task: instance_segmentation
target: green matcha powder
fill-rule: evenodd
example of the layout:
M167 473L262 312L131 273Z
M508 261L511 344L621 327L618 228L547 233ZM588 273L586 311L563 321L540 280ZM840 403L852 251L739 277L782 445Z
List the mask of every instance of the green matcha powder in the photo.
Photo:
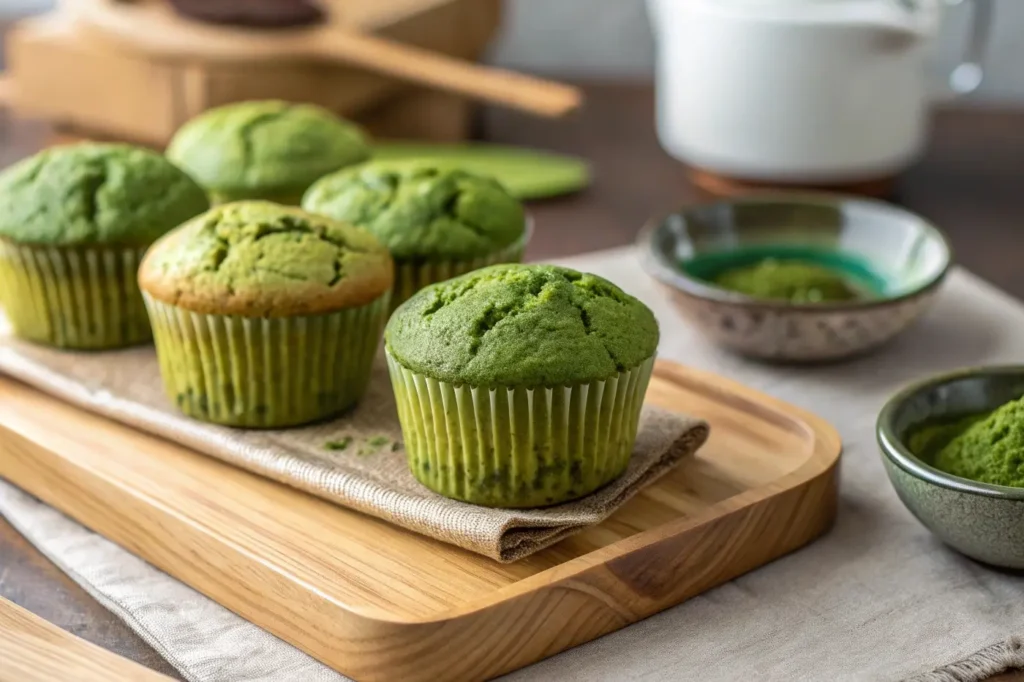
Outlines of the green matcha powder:
M957 434L940 447L934 461L935 467L951 475L991 484L1015 487L1024 487L1024 398L1006 403L985 417L969 417L944 426L935 426L922 430L910 439L910 449L920 456L936 440L944 440L953 434Z
M752 265L728 269L714 278L713 282L720 287L761 299L789 301L795 303L811 303L854 300L860 296L843 276L825 267L798 261L769 258Z

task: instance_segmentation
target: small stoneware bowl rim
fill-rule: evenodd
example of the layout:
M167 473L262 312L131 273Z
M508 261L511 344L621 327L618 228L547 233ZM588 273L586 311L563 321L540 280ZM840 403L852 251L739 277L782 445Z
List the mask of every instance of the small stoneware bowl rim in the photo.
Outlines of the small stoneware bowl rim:
M952 247L947 237L936 225L919 214L883 201L863 197L823 192L791 192L780 191L751 193L740 197L695 203L661 214L647 221L638 234L636 242L647 270L654 278L683 294L702 300L741 307L813 313L840 311L856 311L888 306L918 297L938 287L951 269L954 259ZM897 295L856 301L799 303L761 299L718 287L688 275L668 262L660 250L654 248L653 234L672 216L720 206L733 206L754 203L775 203L801 205L861 204L875 207L883 211L915 220L944 247L945 261L935 275L915 288Z
M944 488L959 492L1000 499L1024 501L1024 488L991 484L958 477L942 471L926 463L912 453L895 434L894 422L897 411L913 396L962 379L990 375L1024 375L1024 365L995 365L960 369L929 377L906 386L890 398L881 409L876 424L876 437L883 456L907 473L925 482Z

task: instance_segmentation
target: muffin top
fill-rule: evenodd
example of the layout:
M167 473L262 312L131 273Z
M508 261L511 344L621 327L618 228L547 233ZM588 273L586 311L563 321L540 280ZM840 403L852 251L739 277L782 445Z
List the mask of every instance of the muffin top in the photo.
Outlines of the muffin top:
M315 105L270 100L243 102L210 109L189 121L178 130L167 148L167 155L207 189L242 197L257 197L267 193L281 194L302 192L316 179L328 173L368 158L369 150L365 137L358 127Z
M223 204L197 217L160 239L149 251L140 266L139 286L158 300L197 312L254 317L278 317L322 314L370 303L391 288L393 281L392 261L385 247L367 231L342 222L309 214L299 209L261 201L245 201Z
M395 359L411 370L448 383L488 387L513 386L554 387L610 378L620 372L635 368L655 354L660 332L653 314L644 304L601 277L555 266L506 264L489 267L422 289L393 313L385 332L386 347Z
M334 173L319 180L305 194L302 204L305 209L366 227L386 245L396 259L417 261L467 259L486 255L511 244L523 236L525 228L525 216L522 204L508 193L496 180L457 169L417 164L389 164L372 162Z
M159 154L142 148L119 144L84 143L47 149L0 172L0 236L19 243L68 247L104 245L119 246L146 246L177 225L208 209L209 203L205 193L194 181Z

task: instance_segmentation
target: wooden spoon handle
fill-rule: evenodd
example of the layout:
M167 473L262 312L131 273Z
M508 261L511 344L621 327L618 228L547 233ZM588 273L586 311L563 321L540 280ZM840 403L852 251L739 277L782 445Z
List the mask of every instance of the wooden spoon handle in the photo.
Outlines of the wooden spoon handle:
M112 0L75 0L75 7L83 28L100 36L144 53L174 59L235 61L248 63L300 58L336 61L476 99L512 107L545 116L557 117L576 109L583 101L580 91L569 86L499 69L490 68L417 47L354 31L326 26L299 30L259 31L222 27L181 19L155 2L140 2L115 6Z
M577 109L582 101L581 92L576 88L510 71L478 65L413 46L398 43L370 35L343 31L319 31L309 50L320 57L361 66L402 79L421 83L479 100L505 105L547 117L559 117Z

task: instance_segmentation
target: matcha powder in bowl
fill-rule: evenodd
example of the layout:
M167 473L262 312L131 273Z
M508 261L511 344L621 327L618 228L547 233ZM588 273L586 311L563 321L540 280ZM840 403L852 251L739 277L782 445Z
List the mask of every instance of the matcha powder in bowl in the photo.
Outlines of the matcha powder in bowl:
M985 418L975 421L940 449L935 459L936 468L959 477L990 484L1024 488L1024 397L1004 404Z
M820 265L798 261L767 258L755 264L726 270L714 278L714 283L721 287L759 299L788 301L797 304L848 301L859 299L861 294L849 284L844 276Z
M629 462L659 338L658 325L650 309L603 278L555 266L507 264L491 266L423 289L394 312L385 330L385 346L410 468L420 482L440 494L471 503L499 507L534 507L556 504L587 495L622 474Z

